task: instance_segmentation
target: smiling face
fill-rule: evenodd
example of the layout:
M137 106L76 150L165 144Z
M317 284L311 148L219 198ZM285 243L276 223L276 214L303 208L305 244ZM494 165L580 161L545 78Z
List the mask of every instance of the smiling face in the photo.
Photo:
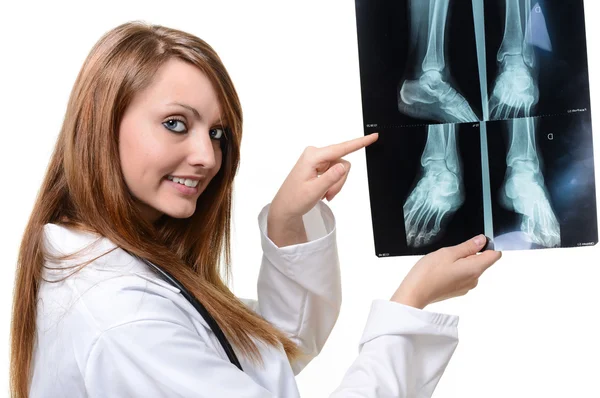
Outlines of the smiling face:
M136 94L131 103L125 111L119 127L119 153L122 171L128 188L135 198L144 217L152 223L164 214L176 218L188 218L195 212L197 199L220 169L222 160L221 140L225 139L224 128L221 124L219 101L210 81L198 68L181 60L171 59L160 68L150 86Z

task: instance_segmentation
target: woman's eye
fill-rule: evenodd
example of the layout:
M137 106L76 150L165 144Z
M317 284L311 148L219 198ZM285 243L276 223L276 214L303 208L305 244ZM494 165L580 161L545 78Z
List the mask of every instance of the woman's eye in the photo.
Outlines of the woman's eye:
M178 133L183 133L186 131L186 127L184 122L180 120L176 119L169 119L163 123L164 126L171 131Z
M214 129L210 129L209 132L211 138L216 140L220 140L223 136L224 134L224 129L220 128L212 128Z

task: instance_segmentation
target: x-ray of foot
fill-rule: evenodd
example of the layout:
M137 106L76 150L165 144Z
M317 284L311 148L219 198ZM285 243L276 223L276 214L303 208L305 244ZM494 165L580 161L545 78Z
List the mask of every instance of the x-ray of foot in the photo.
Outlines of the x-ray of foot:
M413 76L402 81L398 93L398 107L399 111L409 116L420 119L434 120L444 123L474 122L478 120L467 100L452 86L446 65L445 48L446 23L448 15L449 0L410 0L408 3L411 22L410 27L411 45L416 55Z
M465 198L462 174L462 168L457 149L455 126L449 124L429 126L426 146L421 157L421 163L422 171L420 179L404 204L403 208L407 243L411 247L421 247L433 243L443 231L444 222L463 204Z
M500 191L499 201L502 206L517 213L521 216L520 229L532 242L545 247L553 247L560 246L561 241L560 234L560 226L552 208L549 195L544 183L544 178L540 169L540 160L535 141L535 123L533 118L512 119L509 129L510 143L507 159L507 169L504 182Z
M531 36L531 0L505 0L505 18L503 39L497 54L497 61L499 65L499 73L495 80L489 102L490 120L508 119L518 117L529 117L532 113L532 109L539 99L539 92L538 83L533 69L534 65L534 55Z
M496 80L489 105L491 120L501 120L519 117L530 117L533 106L538 102L539 93L536 81L532 77L531 69L524 63L523 58L519 55L512 56L507 55L500 62L500 73Z

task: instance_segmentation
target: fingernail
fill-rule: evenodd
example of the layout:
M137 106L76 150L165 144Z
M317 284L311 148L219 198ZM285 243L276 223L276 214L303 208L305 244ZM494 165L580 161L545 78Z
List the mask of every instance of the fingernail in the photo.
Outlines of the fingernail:
M345 166L341 163L338 163L337 166L337 171L341 174L343 175L344 174L346 169L345 170Z
M487 238L485 237L486 236L482 234L477 236L473 239L473 240L476 245L480 247L481 246L487 241Z

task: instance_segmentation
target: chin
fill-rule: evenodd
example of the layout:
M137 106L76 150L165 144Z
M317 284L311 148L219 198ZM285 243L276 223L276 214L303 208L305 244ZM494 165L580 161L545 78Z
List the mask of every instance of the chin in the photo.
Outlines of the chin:
M173 208L165 209L164 214L170 217L178 219L183 219L191 217L194 214L195 210L195 206L191 206L189 207Z

